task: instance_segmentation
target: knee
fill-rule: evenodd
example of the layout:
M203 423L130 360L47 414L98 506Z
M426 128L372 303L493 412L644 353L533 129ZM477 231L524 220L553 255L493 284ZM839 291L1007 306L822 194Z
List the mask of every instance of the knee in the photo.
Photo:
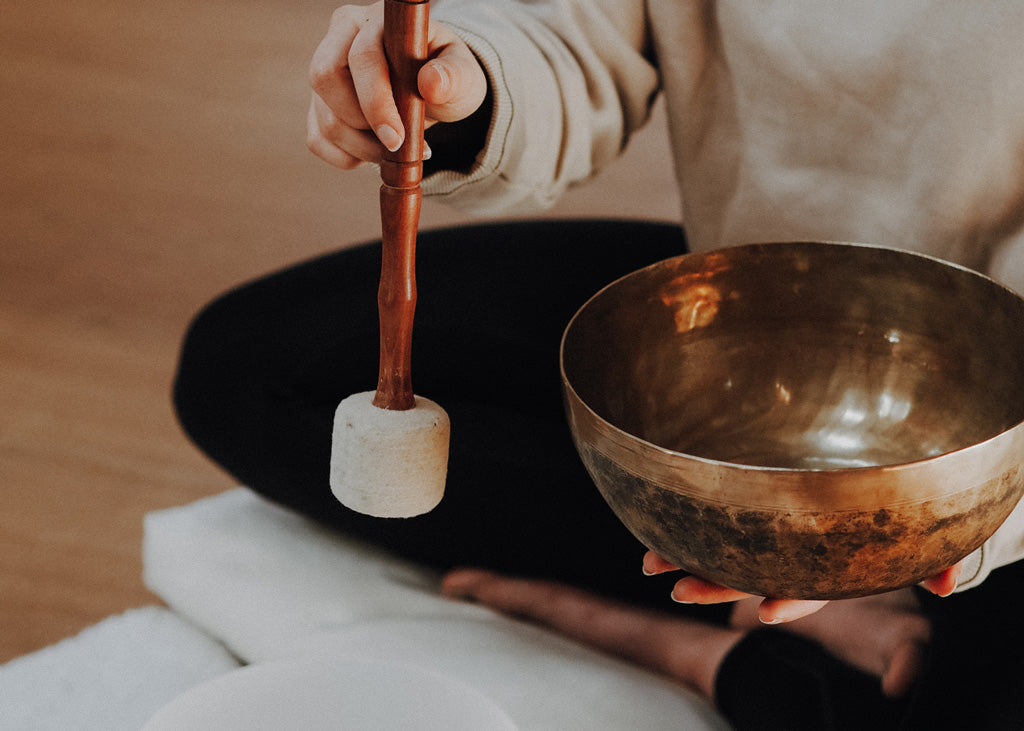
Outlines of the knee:
M188 435L195 439L208 429L207 425L225 410L223 404L239 386L241 375L237 363L242 345L239 334L243 327L229 293L215 300L200 310L186 329L179 352L172 387L172 403L179 423Z

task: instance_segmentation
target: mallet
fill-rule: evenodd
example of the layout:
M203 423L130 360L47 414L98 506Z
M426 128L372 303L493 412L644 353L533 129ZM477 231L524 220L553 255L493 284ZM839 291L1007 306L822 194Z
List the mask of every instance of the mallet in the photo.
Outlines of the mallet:
M380 332L380 358L377 391L354 394L341 402L335 414L329 482L336 497L348 508L377 517L412 517L433 510L443 495L448 460L449 420L443 409L431 400L415 396L411 384L411 345L413 317L416 303L415 246L421 199L424 117L424 103L417 91L417 73L427 58L428 0L385 0L384 44L394 96L405 128L404 144L394 153L386 152L381 163L380 201L383 249L378 301Z

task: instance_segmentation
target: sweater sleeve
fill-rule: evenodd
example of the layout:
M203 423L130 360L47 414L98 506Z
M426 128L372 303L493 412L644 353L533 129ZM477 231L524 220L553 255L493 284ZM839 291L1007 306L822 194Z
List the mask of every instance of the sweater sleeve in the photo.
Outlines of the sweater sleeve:
M957 591L967 590L979 586L993 570L1024 558L1024 500L1022 500L994 534L978 549L965 559Z
M978 549L965 559L957 591L972 589L981 584L994 569L1024 559L1024 500L1022 500L994 534ZM1005 238L997 245L986 267L986 273L996 280L1018 292L1024 292L1024 232Z
M445 159L431 160L430 172L423 180L423 191L474 215L528 213L549 208L568 187L586 179L622 152L631 134L646 122L659 88L658 74L651 60L643 0L437 0L432 17L446 24L469 45L489 77L491 113L485 144L467 168L445 169Z

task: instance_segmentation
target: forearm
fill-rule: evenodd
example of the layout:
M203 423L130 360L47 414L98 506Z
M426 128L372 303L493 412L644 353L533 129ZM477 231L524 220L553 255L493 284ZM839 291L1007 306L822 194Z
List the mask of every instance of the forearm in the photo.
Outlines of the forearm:
M550 206L571 185L586 179L621 152L631 133L646 121L658 87L657 73L647 59L643 4L640 0L614 3L614 17L602 2L570 0L528 3L451 0L437 2L432 17L445 23L470 46L486 72L490 87L485 107L472 118L453 125L434 125L427 137L434 153L424 183L424 193L441 198L475 214L488 214L536 211Z

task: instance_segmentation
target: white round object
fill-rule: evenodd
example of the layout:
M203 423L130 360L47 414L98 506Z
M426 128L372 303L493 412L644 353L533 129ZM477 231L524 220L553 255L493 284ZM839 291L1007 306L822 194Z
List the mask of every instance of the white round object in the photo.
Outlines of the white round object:
M515 731L516 726L500 707L479 692L451 678L407 665L382 662L347 660L322 654L250 666L224 675L188 691L157 713L142 731L277 731L300 728L304 731L379 731L383 729L427 731Z
M342 400L335 414L329 484L340 502L355 511L378 517L413 517L430 511L439 503L443 495L447 469L450 423L446 413L438 404L417 395L414 408L402 411L382 409L373 405L374 392L362 392Z
M332 632L314 633L292 647L297 656L323 654L346 659L398 664L439 674L469 686L496 704L521 731L564 731L571 729L630 731L663 731L670 728L691 731L728 731L729 725L710 704L676 681L579 644L540 627L480 611L476 617L395 618L356 622ZM483 724L480 731L506 728Z

